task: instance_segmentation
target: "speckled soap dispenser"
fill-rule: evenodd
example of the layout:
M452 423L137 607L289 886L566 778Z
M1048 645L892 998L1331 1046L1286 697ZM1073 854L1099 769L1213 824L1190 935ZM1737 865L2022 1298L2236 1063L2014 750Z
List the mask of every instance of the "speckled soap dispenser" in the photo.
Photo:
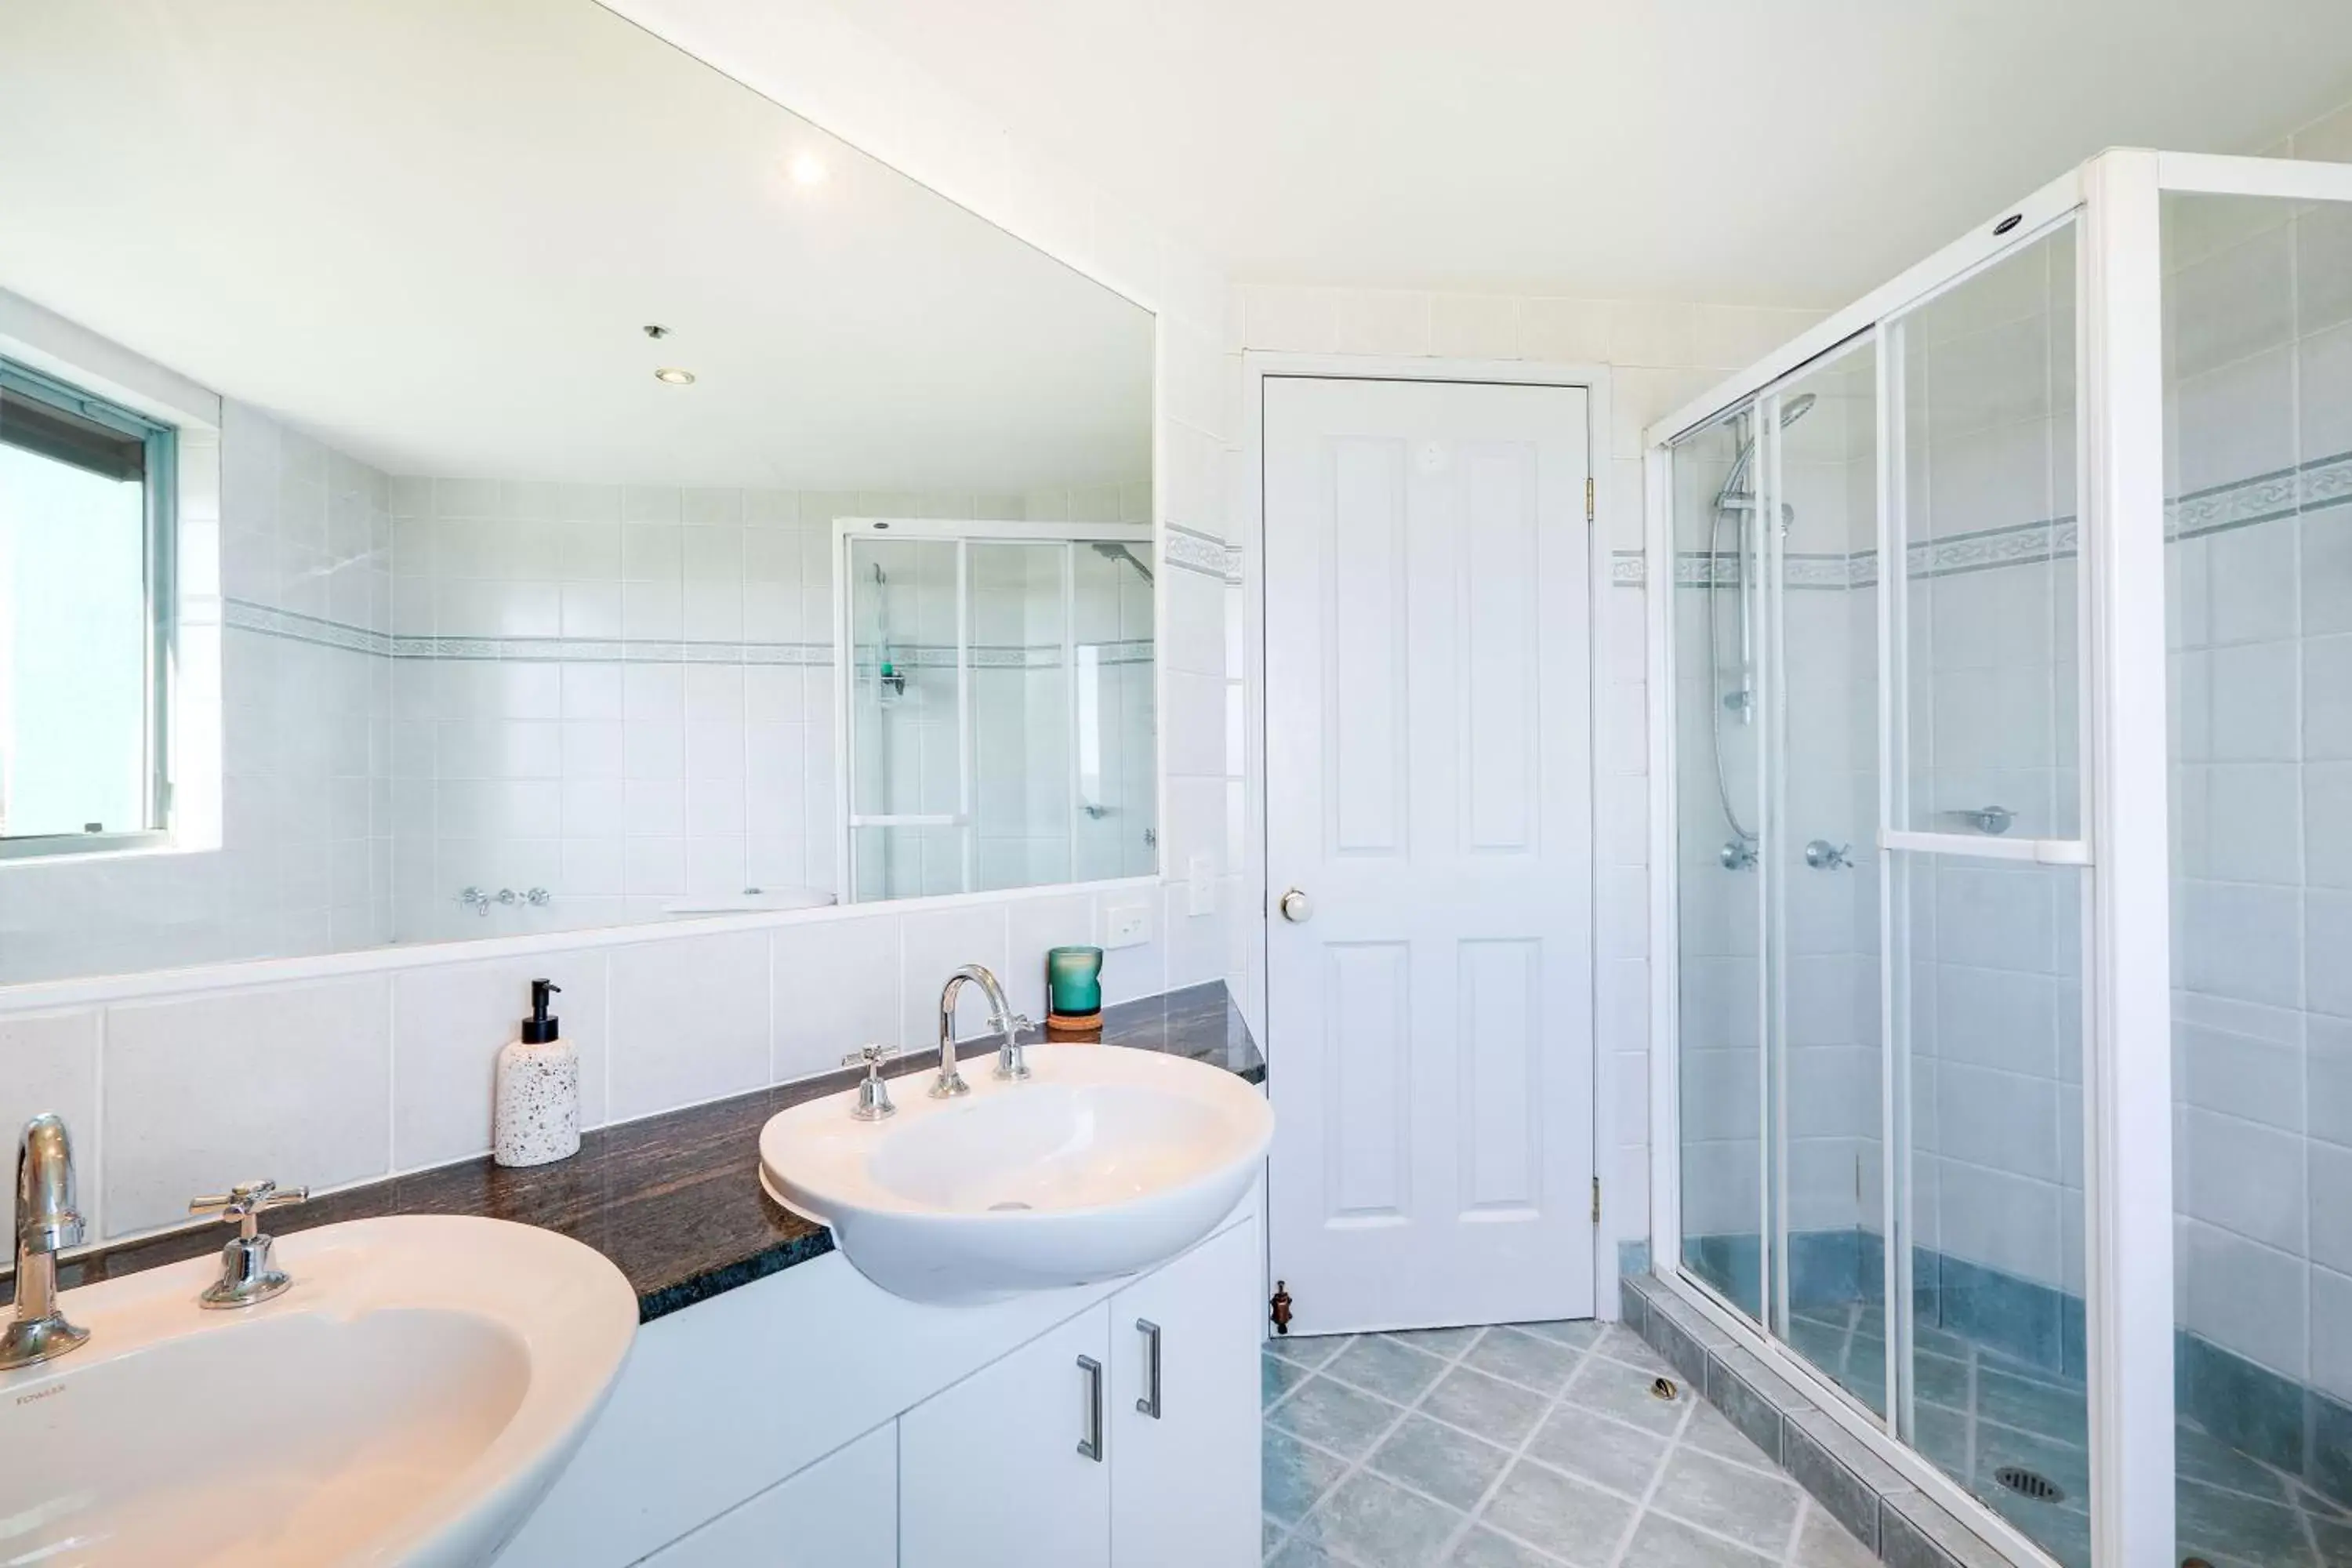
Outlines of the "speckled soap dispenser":
M558 1019L549 1014L550 996L562 989L547 979L531 982L531 1016L522 1021L520 1036L503 1047L497 1059L493 1127L493 1160L500 1166L533 1166L569 1157L580 1148L579 1059L573 1045L561 1037Z

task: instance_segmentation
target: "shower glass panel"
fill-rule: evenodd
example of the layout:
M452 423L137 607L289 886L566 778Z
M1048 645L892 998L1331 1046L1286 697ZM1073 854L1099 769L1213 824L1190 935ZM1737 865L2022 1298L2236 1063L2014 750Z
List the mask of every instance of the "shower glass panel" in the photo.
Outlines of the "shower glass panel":
M1763 497L1780 525L1770 582L1777 680L1770 680L1774 753L1766 834L1770 915L1767 950L1779 994L1770 1015L1776 1136L1774 1331L1876 1416L1887 1413L1887 1342L1877 854L1874 851L1878 814L1876 342L1868 336L1793 377L1767 397Z
M1741 491L1752 495L1754 407L1746 405L1679 442L1674 452L1674 588L1671 602L1677 678L1678 1002L1682 1259L1684 1268L1751 1318L1762 1320L1764 1181L1760 843L1763 827L1759 692L1763 606L1759 532L1728 503Z
M859 900L965 891L964 705L967 676L961 603L962 552L957 541L856 539L849 541L850 718L849 800L855 895Z
M1895 1034L1897 1226L1909 1321L1899 1327L1897 1433L2064 1563L2088 1564L2090 1545L2084 1331L2082 973L2089 879L2077 866L2038 864L2024 840L2074 840L2080 835L2078 594L2073 505L2078 446L2074 401L2076 258L2071 219L1971 274L1882 328L1892 397L1888 534L1903 547L1889 580L1898 632L1893 823L1941 839L1889 857Z
M2164 200L2167 625L2169 670L2172 942L2178 1537L2181 1554L2302 1567L2352 1556L2352 205L2177 194Z
M975 756L973 814L976 887L990 889L1081 879L1073 876L1070 641L1070 546L1062 542L974 542L968 547L968 615L971 643L971 715Z
M1970 276L1889 326L1897 342L1902 459L1895 521L1906 554L1907 788L1896 822L1910 830L2021 838L2072 838L2079 836L2075 536L2075 235L2071 221Z

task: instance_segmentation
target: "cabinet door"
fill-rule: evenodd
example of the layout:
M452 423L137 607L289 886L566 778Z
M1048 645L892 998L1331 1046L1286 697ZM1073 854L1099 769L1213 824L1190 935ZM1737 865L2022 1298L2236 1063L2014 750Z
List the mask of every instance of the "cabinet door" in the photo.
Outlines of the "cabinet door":
M640 1568L893 1568L897 1563L898 1462L896 1425L887 1424L781 1481L645 1560Z
M1230 1229L1116 1295L1110 1302L1114 1377L1112 1405L1112 1542L1116 1568L1250 1568L1261 1553L1261 1460L1258 1372L1263 1251L1255 1220ZM1156 1415L1152 1360L1157 1339Z
M1098 1305L910 1410L899 1421L900 1568L1103 1568L1109 1557L1110 1462L1117 1458L1117 1436L1108 1430L1111 1404L1108 1306Z

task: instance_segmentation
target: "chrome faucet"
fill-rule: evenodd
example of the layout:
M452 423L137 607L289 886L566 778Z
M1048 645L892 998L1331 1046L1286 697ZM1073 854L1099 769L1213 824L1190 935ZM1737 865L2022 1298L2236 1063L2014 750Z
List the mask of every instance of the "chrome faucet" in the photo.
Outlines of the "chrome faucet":
M89 1339L89 1331L71 1324L58 1308L55 1254L84 1240L84 1222L75 1205L75 1179L68 1131L60 1117L45 1111L28 1121L21 1131L17 1156L15 1308L12 1321L0 1332L0 1369L11 1369L45 1362L77 1349Z
M1013 1011L996 977L984 965L965 964L951 974L942 989L940 1010L940 1064L937 1077L929 1093L932 1099L946 1099L968 1094L969 1088L959 1072L954 1032L957 1000L965 983L980 984L990 1005L989 1028L1003 1035L994 1077L1007 1080L1025 1079L1030 1076L1020 1043L1020 1031L1034 1026L1030 1019Z

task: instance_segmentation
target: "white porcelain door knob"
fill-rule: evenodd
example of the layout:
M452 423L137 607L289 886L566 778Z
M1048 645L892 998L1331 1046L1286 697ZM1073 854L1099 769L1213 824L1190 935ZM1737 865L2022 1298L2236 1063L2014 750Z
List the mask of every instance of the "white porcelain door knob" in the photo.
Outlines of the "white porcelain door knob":
M1310 919L1313 912L1312 903L1307 893L1294 887L1284 893L1278 902L1278 910L1286 920L1294 923L1302 923Z

